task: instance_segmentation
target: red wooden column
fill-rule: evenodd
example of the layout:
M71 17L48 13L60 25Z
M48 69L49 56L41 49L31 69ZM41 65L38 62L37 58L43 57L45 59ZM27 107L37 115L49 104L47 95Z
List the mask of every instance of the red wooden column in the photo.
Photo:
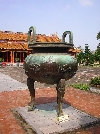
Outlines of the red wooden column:
M12 51L12 63L14 63L14 51Z
M21 57L22 53L21 51L20 54L20 62L22 62L22 55Z
M14 51L11 51L10 58L11 56L11 63L14 63Z
M27 54L28 56L30 52L28 50Z
M12 51L10 51L10 61L12 64Z
M23 61L22 61L23 63L25 58L24 55L25 55L23 51L22 55L23 53Z
M74 56L76 59L76 53L75 51Z
M3 61L4 59L3 63L5 61L4 56L4 51L3 54Z
M8 63L8 50L6 53L6 60Z

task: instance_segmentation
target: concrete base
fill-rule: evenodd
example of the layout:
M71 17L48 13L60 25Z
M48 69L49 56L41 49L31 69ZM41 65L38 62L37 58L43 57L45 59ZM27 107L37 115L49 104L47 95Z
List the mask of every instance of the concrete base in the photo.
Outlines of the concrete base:
M34 111L28 112L28 106L24 107L22 107L16 108L16 110L22 117L32 128L37 134L51 134L67 132L71 130L77 129L91 124L91 123L95 123L99 121L98 119L83 112L72 107L72 106L63 103L63 110L64 116L59 118L57 118L57 106L58 106L56 102L52 103L50 103L44 104L36 105Z

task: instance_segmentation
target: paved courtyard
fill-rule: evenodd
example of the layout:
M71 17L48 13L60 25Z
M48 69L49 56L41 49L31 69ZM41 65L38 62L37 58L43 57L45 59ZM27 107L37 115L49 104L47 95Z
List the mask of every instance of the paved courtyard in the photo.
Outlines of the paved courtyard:
M22 67L6 67L4 68L0 68L0 116L0 134L31 134L33 133L29 126L24 122L20 119L16 113L15 114L13 108L24 107L28 105L30 101L30 97L29 92L27 88L26 81L27 77L24 73L24 71ZM73 87L67 87L66 85L66 90L64 100L65 103L69 104L74 107L83 111L84 112L100 119L100 94L94 93L90 91L84 91L72 88ZM35 88L40 90L36 90L36 98L35 103L38 104L53 102L57 101L56 100L56 91L55 89L56 85L51 85L41 84L37 82L35 84ZM91 77L96 77L94 76L100 75L100 68L88 68L84 67L86 68L79 68L79 69L74 77L65 84L80 83L89 83ZM100 125L98 122L98 124L90 126L86 128L83 128L74 132L71 133L74 134L100 134Z
M66 85L77 83L89 83L91 79L92 78L96 76L100 76L100 67L94 67L96 68L90 67L80 67L76 73L73 78L72 78L66 82ZM0 72L2 72L2 73L7 75L16 80L25 84L27 84L27 75L26 77L25 72L23 68L24 67L11 67L7 66L9 67L0 68ZM35 83L36 88L41 88L39 87L43 88L44 86L45 85L45 87L48 87L46 84L41 84L38 82L39 83ZM57 85L49 85L49 86L50 87L54 87Z

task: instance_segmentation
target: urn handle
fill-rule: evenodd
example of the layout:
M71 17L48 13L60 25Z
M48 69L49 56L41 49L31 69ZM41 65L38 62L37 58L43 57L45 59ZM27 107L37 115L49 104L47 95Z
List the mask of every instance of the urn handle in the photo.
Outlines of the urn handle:
M29 28L28 35L28 44L34 44L36 41L36 28L32 26Z
M62 42L65 42L65 38L68 33L69 35L69 43L72 44L73 44L73 33L70 31L65 31L62 36Z

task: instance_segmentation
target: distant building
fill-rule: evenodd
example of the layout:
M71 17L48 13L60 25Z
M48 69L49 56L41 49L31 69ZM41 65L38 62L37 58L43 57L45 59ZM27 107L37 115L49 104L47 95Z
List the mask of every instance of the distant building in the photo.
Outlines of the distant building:
M14 63L18 62L23 63L24 61L24 60L28 54L32 53L32 49L29 49L28 46L28 35L27 33L19 32L13 33L15 32L7 31L0 31L0 62L9 63ZM57 33L53 35L47 36L45 34L41 35L43 34L37 34L36 37L36 41L39 42L61 42L61 39L59 39ZM78 53L82 50L75 48L71 49L70 48L68 52L72 55L76 57L76 53Z
M74 47L73 49L69 49L69 51L75 58L78 52L79 54L82 50L78 48Z
M29 50L27 41L28 37L28 34L20 32L15 33L10 31L0 31L0 60L4 62L8 62L12 63L19 62L24 62L25 57L29 54L32 53L32 49L30 49ZM41 42L61 42L61 41L58 37L57 35L53 36L49 36L38 34L37 33L36 40L36 41Z

